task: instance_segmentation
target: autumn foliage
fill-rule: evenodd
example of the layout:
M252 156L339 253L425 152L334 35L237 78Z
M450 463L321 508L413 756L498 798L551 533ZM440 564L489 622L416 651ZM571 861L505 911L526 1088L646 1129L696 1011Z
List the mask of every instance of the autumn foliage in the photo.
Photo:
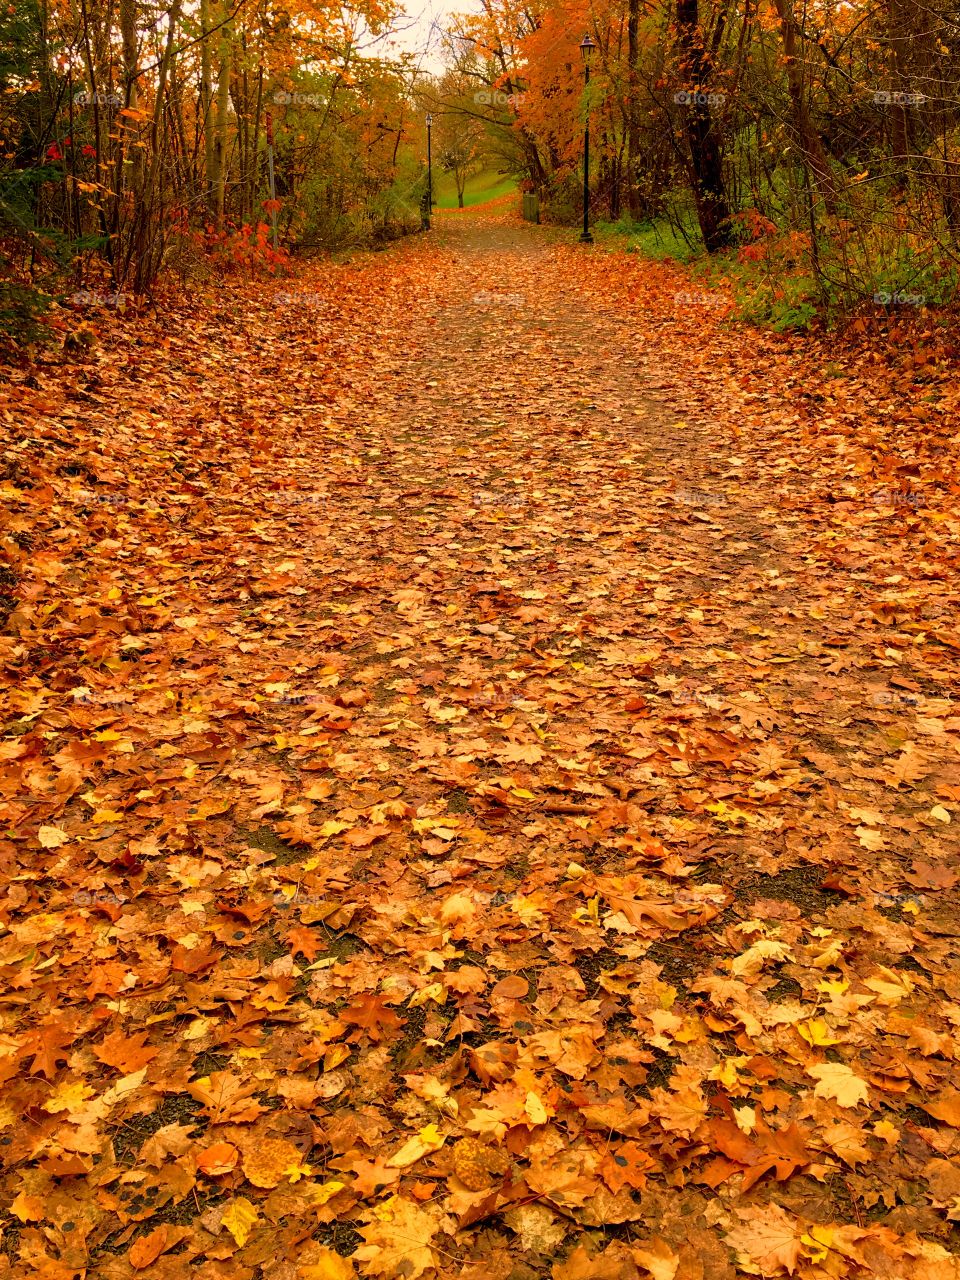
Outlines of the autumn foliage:
M273 286L232 276L132 317L107 311L71 360L23 367L4 390L0 786L0 1155L0 1276L213 1279L726 1280L735 1276L957 1280L959 1208L958 907L956 387L939 356L869 369L856 349L750 335L722 323L726 300L694 310L680 271L567 246L503 210L438 219L436 233L348 265L315 265Z

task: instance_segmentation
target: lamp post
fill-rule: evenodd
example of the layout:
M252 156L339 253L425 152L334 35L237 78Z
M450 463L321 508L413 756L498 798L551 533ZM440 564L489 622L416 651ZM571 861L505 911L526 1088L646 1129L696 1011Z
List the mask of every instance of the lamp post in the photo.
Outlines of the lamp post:
M432 152L431 145L432 113L426 114L428 160L428 177L427 208L428 226L429 220L432 216Z
M584 134L583 187L583 228L580 238L580 243L593 244L593 238L589 230L589 104L587 101L587 111ZM584 61L585 83L585 94L588 89L590 76L590 61L596 46L588 32L580 43L579 48Z

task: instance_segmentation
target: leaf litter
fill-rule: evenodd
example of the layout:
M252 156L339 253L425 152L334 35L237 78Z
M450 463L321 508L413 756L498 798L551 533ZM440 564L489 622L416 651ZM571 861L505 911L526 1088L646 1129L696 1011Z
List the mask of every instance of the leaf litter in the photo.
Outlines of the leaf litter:
M81 358L14 371L5 394L2 804L2 1275L60 1277L341 1280L353 1276L701 1280L741 1275L957 1277L960 1236L958 881L956 389L938 362L863 360L856 346L763 336L725 324L722 307L691 311L679 269L575 248L498 210L440 219L434 235L349 264L304 267L295 294L236 282L109 320Z

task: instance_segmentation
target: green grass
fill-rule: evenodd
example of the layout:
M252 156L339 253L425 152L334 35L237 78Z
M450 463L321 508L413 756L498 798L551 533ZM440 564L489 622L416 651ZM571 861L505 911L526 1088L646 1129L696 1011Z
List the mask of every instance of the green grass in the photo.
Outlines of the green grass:
M686 264L702 256L704 252L694 223L685 226L687 238L673 225L665 219L636 223L623 219L615 223L599 221L592 229L596 239L656 261L672 260Z
M469 207L487 202L507 194L517 189L516 181L493 170L485 169L470 177L466 182L464 196L464 206ZM440 209L454 209L458 207L456 184L452 175L442 174L435 176L434 187L434 206Z

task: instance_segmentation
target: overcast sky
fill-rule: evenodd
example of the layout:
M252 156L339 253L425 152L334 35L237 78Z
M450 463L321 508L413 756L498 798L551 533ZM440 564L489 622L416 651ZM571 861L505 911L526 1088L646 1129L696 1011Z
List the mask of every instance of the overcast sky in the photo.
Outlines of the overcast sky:
M480 11L479 0L407 0L406 17L398 24L401 29L392 42L399 49L421 54L423 69L435 74L442 70L440 33L447 24L452 14Z

